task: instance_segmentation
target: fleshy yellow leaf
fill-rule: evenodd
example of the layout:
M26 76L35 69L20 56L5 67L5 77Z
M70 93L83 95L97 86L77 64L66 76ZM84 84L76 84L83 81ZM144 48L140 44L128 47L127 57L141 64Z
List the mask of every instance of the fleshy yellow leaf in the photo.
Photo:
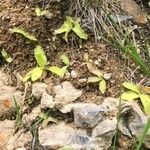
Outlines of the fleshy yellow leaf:
M21 34L26 38L33 41L37 41L37 38L29 33L24 31L24 30L17 27L14 27L12 30L12 32Z
M57 123L56 119L50 116L48 117L47 117L44 119L42 123L42 127L45 128L48 124L49 123L51 122L52 123L58 124Z
M47 11L46 10L42 10L38 7L36 8L35 9L36 16L40 17L47 13Z
M106 86L106 81L105 80L101 80L99 83L99 89L102 94L106 93L105 92L107 87Z
M55 30L55 34L60 34L65 32L65 40L67 43L68 39L67 41L68 33L72 30L73 26L73 21L71 17L67 17L65 22L63 24L59 29Z
M60 56L60 58L64 64L68 66L70 64L69 57L68 59L67 55L63 54Z
M47 58L43 49L39 44L37 47L36 45L36 48L34 50L34 56L37 62L40 67L45 67L47 62Z
M33 70L29 71L23 78L22 81L25 82L31 78L31 74Z
M123 85L124 87L128 89L137 93L140 93L138 87L138 86L133 83L128 82L124 82Z
M67 66L65 66L61 68L60 68L56 66L52 66L48 68L48 70L62 78L63 78L67 70Z
M72 147L66 146L58 149L56 150L74 150Z
M135 99L139 98L139 94L136 93L131 91L127 91L127 92L122 93L120 99L121 97L121 100L131 101Z
M90 77L88 78L88 82L91 83L99 82L101 79L102 78L96 76L94 77Z
M43 68L39 67L35 68L34 68L31 73L31 79L33 82L37 80L41 77L43 72Z
M91 68L91 70L88 70L95 75L97 75L99 77L103 77L103 73L101 71L96 68Z
M145 94L141 94L140 96L141 102L143 106L144 110L146 114L150 115L150 96Z
M11 58L7 52L3 49L2 49L1 53L5 60L9 63L11 63L13 59Z
M83 39L87 40L88 38L88 36L81 27L78 21L76 21L73 28L71 29L82 39Z

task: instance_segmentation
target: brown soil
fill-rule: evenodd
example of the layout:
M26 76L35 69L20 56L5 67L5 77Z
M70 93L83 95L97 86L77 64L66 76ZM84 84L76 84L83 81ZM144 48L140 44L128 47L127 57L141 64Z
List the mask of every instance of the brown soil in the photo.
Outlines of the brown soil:
M29 41L21 36L17 34L12 34L10 30L14 27L18 26L24 29L37 37L39 43L44 49L51 65L61 65L60 60L57 58L63 53L69 54L68 55L71 60L72 64L68 70L76 70L78 74L78 78L76 79L69 78L65 79L70 81L78 88L82 88L85 94L78 100L81 101L88 102L101 103L101 99L98 97L118 97L121 92L121 86L123 81L127 80L131 73L129 68L136 69L135 64L131 61L122 57L122 54L108 45L104 43L95 43L93 39L88 40L87 42L83 42L82 47L83 48L79 48L78 43L79 42L75 43L75 40L71 38L69 46L62 38L62 36L57 36L54 42L53 39L53 34L54 30L58 28L61 24L65 15L65 10L67 10L63 2L60 3L54 2L50 5L46 2L35 2L24 0L1 0L0 3L0 48L4 48L11 56L13 59L12 63L8 64L7 65L0 55L0 67L6 67L6 71L13 75L18 71L22 76L32 68L36 66L36 62L34 58L33 51L34 47L38 43ZM78 80L86 78L91 75L88 70L83 59L83 56L86 51L93 61L101 60L101 63L97 67L104 72L108 73L112 73L112 77L107 83L107 90L105 95L101 95L98 89L98 86L94 84L79 83ZM37 17L34 12L35 6L44 7L48 6L49 11L53 13L53 19L48 19L44 17ZM61 82L61 80L55 76L49 75L51 74L46 74L42 80L46 83L46 79L50 79L55 84ZM142 80L143 76L138 70L134 77L130 77L137 81Z

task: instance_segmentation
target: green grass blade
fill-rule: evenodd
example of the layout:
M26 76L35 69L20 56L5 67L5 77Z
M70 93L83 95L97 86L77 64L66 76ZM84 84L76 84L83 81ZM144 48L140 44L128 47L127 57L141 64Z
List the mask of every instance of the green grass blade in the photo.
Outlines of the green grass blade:
M136 150L141 150L141 147L143 143L148 131L150 128L150 118L149 118L144 128L143 132L139 141L139 145L138 143Z

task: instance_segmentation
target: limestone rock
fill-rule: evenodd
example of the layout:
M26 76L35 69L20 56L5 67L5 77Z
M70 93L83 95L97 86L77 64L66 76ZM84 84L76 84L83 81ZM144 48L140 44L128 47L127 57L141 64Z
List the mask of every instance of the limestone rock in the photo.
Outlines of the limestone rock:
M61 84L63 85L58 85L54 87L54 91L56 95L55 98L55 103L63 105L70 103L74 101L82 95L82 90L79 90L75 89L71 83L67 81L66 81Z
M37 82L33 84L32 87L32 94L35 98L40 99L42 96L43 92L45 92L48 86L47 84L39 82Z
M53 108L55 104L54 101L53 96L49 95L46 91L44 92L43 92L41 100L41 108L45 109L48 108Z
M39 140L40 144L44 147L46 147L50 149L57 149L64 146L70 146L74 149L76 150L85 149L85 147L89 144L90 140L90 138L86 135L86 131L84 130L82 130L76 129L62 122L57 125L54 124L52 125L47 126L46 128L42 129L39 130Z
M24 114L22 118L22 123L25 125L29 125L31 123L40 115L41 111L40 107L38 106L34 108L30 114Z
M126 12L129 13L127 14L133 16L134 19L136 23L141 24L146 24L148 21L147 17L146 16L146 15L134 0L121 0L121 9Z
M0 121L0 149L3 150L9 150L7 149L6 148L7 142L9 138L13 133L14 125L15 125L15 121L5 120L4 121Z

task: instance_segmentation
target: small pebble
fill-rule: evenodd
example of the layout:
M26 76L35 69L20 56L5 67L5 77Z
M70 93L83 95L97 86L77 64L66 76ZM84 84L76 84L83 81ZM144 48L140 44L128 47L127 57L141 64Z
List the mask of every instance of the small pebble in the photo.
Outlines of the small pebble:
M78 77L77 73L73 70L71 72L71 77L73 78L77 78Z
M111 78L112 74L110 73L105 73L104 76L105 79L108 80Z

